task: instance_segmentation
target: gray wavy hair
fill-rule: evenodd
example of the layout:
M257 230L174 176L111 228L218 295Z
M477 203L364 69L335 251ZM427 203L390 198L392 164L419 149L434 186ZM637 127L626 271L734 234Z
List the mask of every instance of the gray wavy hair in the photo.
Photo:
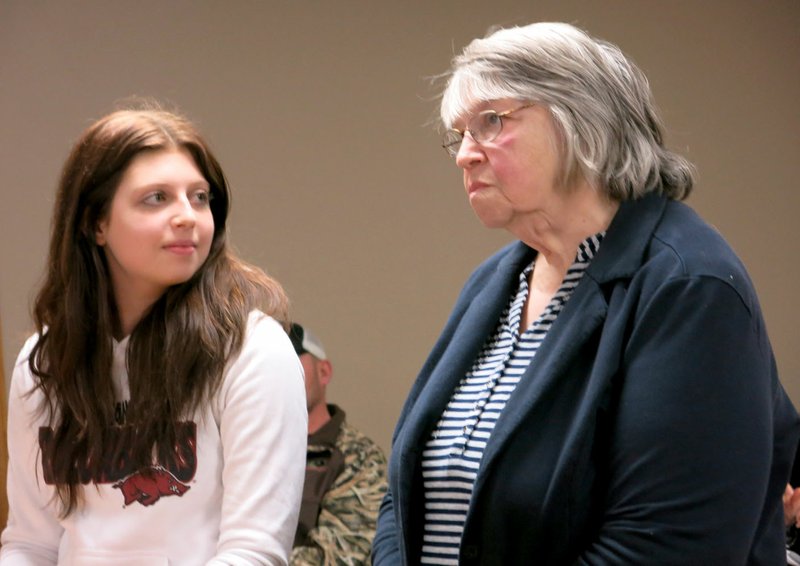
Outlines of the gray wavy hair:
M634 199L654 190L679 201L688 197L694 182L693 166L684 158L666 149L663 142L663 123L658 115L646 76L615 45L592 37L582 30L565 23L536 23L525 26L497 30L483 38L473 40L453 61L442 96L440 112L444 128L450 128L474 103L506 98L538 103L548 108L561 135L562 183L569 184L580 175L607 192L609 197L619 201Z

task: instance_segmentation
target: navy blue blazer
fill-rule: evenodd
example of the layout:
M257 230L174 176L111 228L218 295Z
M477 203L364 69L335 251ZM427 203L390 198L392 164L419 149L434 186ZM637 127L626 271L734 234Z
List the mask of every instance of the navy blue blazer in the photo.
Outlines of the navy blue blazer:
M719 234L686 205L655 195L621 205L595 258L552 327L497 422L478 470L460 549L460 564L504 565L523 564L760 564L785 565L782 497L800 432L797 414L779 382L775 362L754 288L741 262ZM393 436L388 491L380 512L372 556L377 566L419 563L423 524L422 450L460 379L470 368L518 284L518 275L536 252L519 242L509 245L482 264L468 280L445 327L410 392Z

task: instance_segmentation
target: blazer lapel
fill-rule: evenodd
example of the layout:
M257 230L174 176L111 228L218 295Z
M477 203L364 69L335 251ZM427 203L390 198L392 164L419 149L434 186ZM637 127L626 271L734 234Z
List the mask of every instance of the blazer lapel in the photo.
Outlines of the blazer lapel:
M584 343L605 320L607 312L607 304L597 284L584 274L584 278L553 324L531 363L523 375L498 420L485 450L476 480L474 491L478 491L495 458L502 452L503 447L510 437L515 434L522 421L542 400L546 391L555 386L566 368L572 363Z
M483 456L474 489L479 490L494 460L517 429L525 416L536 409L536 405L542 401L545 392L554 387L567 367L573 362L585 342L607 317L608 305L600 287L616 279L630 277L640 266L647 246L666 206L666 198L656 194L650 194L638 200L623 202L609 229L598 253L588 268L574 293L550 329L542 345L518 384L497 422Z
M503 309L508 305L512 291L518 283L517 276L526 264L533 259L533 251L519 242L500 263L495 272L482 290L474 296L461 321L451 337L446 349L428 379L407 420L408 429L403 435L403 454L414 454L423 449L429 435L442 415L457 385L471 367L488 337L493 333Z

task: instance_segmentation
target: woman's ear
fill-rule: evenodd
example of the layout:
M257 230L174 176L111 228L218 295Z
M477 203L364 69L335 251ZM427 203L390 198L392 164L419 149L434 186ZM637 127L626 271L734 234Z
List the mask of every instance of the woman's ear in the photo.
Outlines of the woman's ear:
M104 221L99 221L95 229L95 243L101 247L106 245L106 241L105 232L108 224Z

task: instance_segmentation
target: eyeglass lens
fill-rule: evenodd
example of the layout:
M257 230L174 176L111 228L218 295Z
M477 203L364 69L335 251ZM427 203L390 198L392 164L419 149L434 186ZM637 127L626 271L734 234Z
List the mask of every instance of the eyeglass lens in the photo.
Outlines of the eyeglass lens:
M487 110L473 117L466 126L465 132L468 131L474 140L479 143L490 142L498 136L502 128L502 118L493 110ZM451 156L456 156L463 141L464 134L457 130L451 129L444 133L442 143L443 146Z

